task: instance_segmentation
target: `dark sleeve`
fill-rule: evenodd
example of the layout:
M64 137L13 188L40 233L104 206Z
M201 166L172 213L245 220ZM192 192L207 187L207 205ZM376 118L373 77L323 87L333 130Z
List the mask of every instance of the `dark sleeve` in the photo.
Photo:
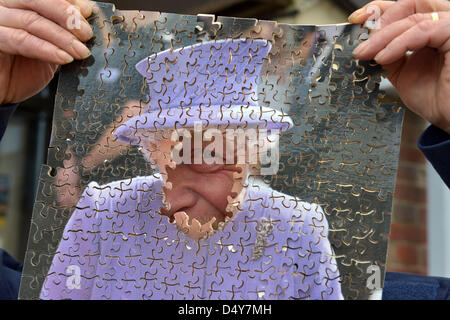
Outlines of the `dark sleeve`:
M437 277L403 273L397 272L387 272L384 284L382 300L446 300L450 299L450 278Z
M450 188L450 135L435 126L431 125L425 131L421 136L418 142L418 146L423 153L433 166L439 174L448 187Z
M7 125L8 122L16 108L17 108L18 104L6 104L8 105L4 105L0 106L0 142L2 138L6 129Z
M2 249L0 249L0 300L13 300L17 299L19 288L22 266L12 257L8 253ZM18 104L10 104L1 106L0 107L0 141L3 136L7 126L7 124Z
M22 269L22 265L18 262L4 250L0 248L0 300L16 300L18 297L20 281Z

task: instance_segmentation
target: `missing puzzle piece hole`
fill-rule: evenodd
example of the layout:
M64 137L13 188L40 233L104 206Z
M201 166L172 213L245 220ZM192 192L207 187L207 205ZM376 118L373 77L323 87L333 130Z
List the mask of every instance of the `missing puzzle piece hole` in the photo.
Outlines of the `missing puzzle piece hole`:
M47 172L50 177L56 178L57 174L57 169L52 167L47 171Z
M208 193L211 187L205 190L201 188L197 189L199 182L186 181L182 182L183 188L174 190L170 181L166 181L164 188L163 186L165 208L160 207L160 214L167 217L170 223L175 224L183 233L192 238L197 239L203 239L222 229L226 223L230 221L240 209L245 197L245 188L242 188L240 178L244 171L243 168L238 168L231 179L232 185L230 189L224 193L228 195L222 200L226 201L226 206L222 209L223 201L217 200L215 203ZM175 171L169 169L169 172Z

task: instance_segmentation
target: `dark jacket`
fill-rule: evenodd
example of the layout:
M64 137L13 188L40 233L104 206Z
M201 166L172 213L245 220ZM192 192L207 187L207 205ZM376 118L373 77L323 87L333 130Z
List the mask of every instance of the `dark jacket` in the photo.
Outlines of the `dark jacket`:
M5 251L2 249L0 249L0 300L14 300L18 298L19 287L22 269L22 265L19 263Z

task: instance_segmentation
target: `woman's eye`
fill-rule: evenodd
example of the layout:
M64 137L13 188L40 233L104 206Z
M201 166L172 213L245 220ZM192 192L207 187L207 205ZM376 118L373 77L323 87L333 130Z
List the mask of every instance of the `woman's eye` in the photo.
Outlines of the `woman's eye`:
M210 159L215 157L215 155L212 151L211 153L207 153L203 155L204 157L204 159Z

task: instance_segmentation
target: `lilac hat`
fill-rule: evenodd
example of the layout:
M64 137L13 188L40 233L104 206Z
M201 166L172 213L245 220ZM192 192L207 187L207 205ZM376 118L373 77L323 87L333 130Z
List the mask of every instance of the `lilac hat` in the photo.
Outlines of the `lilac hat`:
M138 63L135 68L145 77L149 90L148 107L145 113L134 117L123 123L114 133L119 141L135 144L139 143L139 133L143 129L149 129L154 131L158 129L169 128L193 127L195 123L201 121L204 126L215 125L231 126L248 124L259 128L287 130L293 125L291 118L278 110L258 105L258 84L261 68L271 48L271 43L266 40L240 39L205 42L174 50L168 50L149 56Z

